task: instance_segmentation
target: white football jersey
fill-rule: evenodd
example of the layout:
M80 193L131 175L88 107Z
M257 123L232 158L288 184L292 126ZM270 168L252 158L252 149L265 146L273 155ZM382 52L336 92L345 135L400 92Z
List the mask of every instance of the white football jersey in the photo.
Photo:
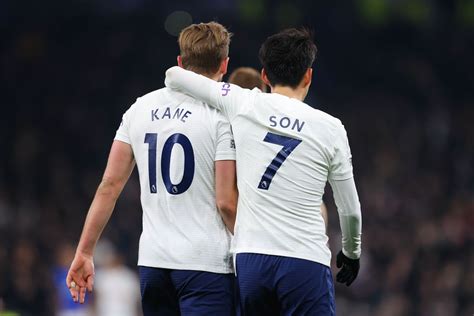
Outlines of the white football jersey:
M117 131L115 139L131 145L139 173L143 214L143 230L140 240L138 265L142 266L173 269L205 271L219 273L231 273L233 269L229 251L231 238L216 207L214 162L218 160L235 160L235 150L229 123L221 113L214 109L181 93L164 88L150 93L138 99L123 116L122 123Z
M232 249L233 253L256 253L291 257L309 260L330 266L331 254L327 244L328 240L325 229L325 223L320 212L325 186L328 180L345 180L353 177L350 149L346 132L340 120L313 108L301 101L278 94L261 93L258 89L249 90L227 83L211 82L191 72L174 67L176 77L167 80L167 85L181 89L209 103L221 111L229 120L232 126L237 153L237 174L239 194L237 217Z
M329 177L335 180L344 180L352 177L351 155L344 127L339 120L300 101L277 94L267 94L234 89L238 91L229 91L229 96L234 92L235 96L226 99L245 100L249 102L240 102L234 107L227 107L233 130L237 151L238 187L240 192L233 250L236 253L248 252L293 257L315 261L330 266L331 253L327 245L328 239L320 209L326 183Z

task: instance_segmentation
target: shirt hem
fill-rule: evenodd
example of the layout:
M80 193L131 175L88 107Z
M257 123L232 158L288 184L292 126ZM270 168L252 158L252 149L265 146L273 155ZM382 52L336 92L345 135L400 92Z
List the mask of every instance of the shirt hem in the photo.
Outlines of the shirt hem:
M349 173L337 175L333 175L329 176L329 179L332 180L337 181L341 181L348 180L354 177L352 172Z
M170 269L175 270L184 270L201 271L214 273L225 274L230 274L234 273L234 270L230 268L226 268L221 266L197 265L169 263L159 262L160 263L144 260L139 260L137 266L142 266L154 268Z
M309 254L304 254L287 251L270 250L266 249L266 250L255 248L238 248L233 251L234 256L240 253L251 253L267 255L280 256L300 259L307 260L319 263L328 267L330 267L331 255L329 258L323 259L317 256ZM328 255L324 255L325 258Z
M214 161L229 160L236 160L235 154L230 153L228 154L217 154L215 157Z
M115 140L116 140L129 144L131 144L130 140L127 138L120 135L116 135L114 139Z

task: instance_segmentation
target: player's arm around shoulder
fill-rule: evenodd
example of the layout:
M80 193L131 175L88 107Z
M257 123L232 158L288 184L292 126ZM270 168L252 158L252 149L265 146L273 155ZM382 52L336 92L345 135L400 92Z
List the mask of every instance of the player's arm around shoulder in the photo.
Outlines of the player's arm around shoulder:
M102 180L99 185L94 198L87 215L84 226L76 253L66 278L66 283L71 293L72 298L76 302L84 303L86 290L92 293L94 280L94 272L93 255L96 244L113 211L116 202L134 167L135 163L131 146L127 143L121 141L115 140L111 148L106 168Z
M233 84L215 81L204 76L182 68L177 66L173 66L166 71L165 85L169 88L183 92L215 108L223 113L229 121L232 121L238 113L242 112L251 103L249 99L257 93L261 93L259 89L253 90L245 89Z

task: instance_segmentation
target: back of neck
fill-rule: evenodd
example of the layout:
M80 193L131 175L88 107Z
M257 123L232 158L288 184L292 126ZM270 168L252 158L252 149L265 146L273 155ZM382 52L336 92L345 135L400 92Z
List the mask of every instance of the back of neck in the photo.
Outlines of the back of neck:
M279 94L302 101L305 99L306 93L305 89L299 88L299 87L295 89L291 87L287 86L282 86L276 85L278 86L272 87L271 92Z

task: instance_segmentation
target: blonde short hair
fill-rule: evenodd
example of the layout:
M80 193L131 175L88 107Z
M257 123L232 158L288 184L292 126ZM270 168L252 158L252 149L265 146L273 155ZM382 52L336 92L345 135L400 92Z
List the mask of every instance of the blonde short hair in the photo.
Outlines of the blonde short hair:
M180 34L178 40L183 68L203 74L214 74L218 71L222 61L228 57L229 51L230 39L232 35L224 26L216 22L193 24L183 29Z

